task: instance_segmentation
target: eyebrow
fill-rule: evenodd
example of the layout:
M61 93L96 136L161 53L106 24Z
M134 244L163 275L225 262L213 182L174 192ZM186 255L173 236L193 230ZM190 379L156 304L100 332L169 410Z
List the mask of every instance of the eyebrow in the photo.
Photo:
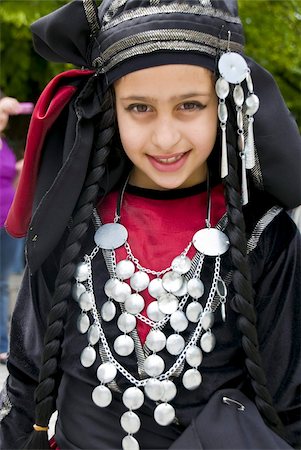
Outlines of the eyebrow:
M182 100L194 97L200 97L198 96L209 97L211 93L199 92L192 92L191 93L187 93L180 95L176 95L167 100L173 101L176 100ZM145 96L131 95L126 97L121 97L121 100L128 101L150 101L154 102L158 100L156 98Z

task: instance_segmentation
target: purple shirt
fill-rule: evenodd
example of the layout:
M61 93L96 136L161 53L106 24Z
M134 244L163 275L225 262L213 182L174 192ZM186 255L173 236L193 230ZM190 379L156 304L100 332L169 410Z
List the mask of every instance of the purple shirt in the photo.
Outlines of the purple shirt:
M10 207L15 193L15 189L13 186L13 182L16 175L16 158L13 152L8 145L5 139L1 138L2 142L2 147L0 150L0 227L3 227Z

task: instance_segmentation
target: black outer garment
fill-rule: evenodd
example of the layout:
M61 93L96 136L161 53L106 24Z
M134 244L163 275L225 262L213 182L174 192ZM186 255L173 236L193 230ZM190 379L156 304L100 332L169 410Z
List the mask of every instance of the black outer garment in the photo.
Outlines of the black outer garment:
M276 407L285 423L289 443L297 448L300 438L300 428L298 407L297 386L300 381L300 298L300 235L288 215L282 210L264 230L256 247L249 255L258 315L258 327L261 352L268 379L268 386L273 396ZM1 449L22 448L25 433L31 431L33 422L33 393L36 383L42 348L42 339L57 267L57 251L50 256L39 270L31 277L26 273L13 317L9 369L11 374L8 380L8 394L13 407L1 423L0 434ZM114 412L111 407L103 409L93 405L90 392L98 383L95 372L100 362L96 361L91 371L80 366L79 356L86 343L86 336L79 335L76 329L76 320L80 310L74 301L70 299L66 334L63 345L62 367L63 373L57 404L62 416L58 421L56 438L60 448L107 449L121 448L121 439L125 434L120 428L119 417L127 409L120 404L120 394L114 394ZM141 430L136 434L142 449L155 449L164 448L183 449L183 436L186 449L201 449L200 440L214 437L214 424L209 424L207 436L199 437L195 432L198 414L216 389L239 387L252 397L249 386L244 381L243 357L241 349L237 348L238 334L235 324L236 316L228 307L227 323L222 326L219 312L213 329L217 338L217 348L210 354L206 355L200 368L203 375L203 384L195 391L190 392L179 386L174 403L181 426L159 427L152 418L153 402L147 402L138 412L142 422ZM99 293L108 277L101 257L96 261L99 280L96 289ZM246 215L255 224L261 216L264 205L257 202L256 208L247 207ZM91 250L93 229L89 230L83 252ZM114 325L106 325L106 333L114 335L116 330ZM129 363L135 371L135 359L128 357ZM234 448L226 438L223 448ZM103 295L97 299L98 304L105 300ZM227 267L227 256L222 267Z

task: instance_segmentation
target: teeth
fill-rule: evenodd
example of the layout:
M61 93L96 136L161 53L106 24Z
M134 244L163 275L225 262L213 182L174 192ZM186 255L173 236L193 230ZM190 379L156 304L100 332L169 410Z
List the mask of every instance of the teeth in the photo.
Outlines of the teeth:
M166 158L156 158L160 163L167 164L173 163L179 160L184 155L182 154L174 157Z

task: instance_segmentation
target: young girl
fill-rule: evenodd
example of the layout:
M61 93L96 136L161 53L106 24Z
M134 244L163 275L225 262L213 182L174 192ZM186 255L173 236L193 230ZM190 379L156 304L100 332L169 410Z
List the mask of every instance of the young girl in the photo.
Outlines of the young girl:
M49 448L47 432L49 419L57 408L58 416L52 449L115 449L290 448L299 446L298 399L300 335L300 234L282 207L291 208L301 203L300 170L300 136L269 73L243 55L243 35L235 1L189 1L104 0L98 9L92 0L74 1L35 23L32 28L37 51L48 59L71 62L88 69L70 71L58 76L48 85L37 104L30 128L23 173L7 225L13 235L27 234L27 270L14 314L8 367L10 372L2 402L1 448Z

